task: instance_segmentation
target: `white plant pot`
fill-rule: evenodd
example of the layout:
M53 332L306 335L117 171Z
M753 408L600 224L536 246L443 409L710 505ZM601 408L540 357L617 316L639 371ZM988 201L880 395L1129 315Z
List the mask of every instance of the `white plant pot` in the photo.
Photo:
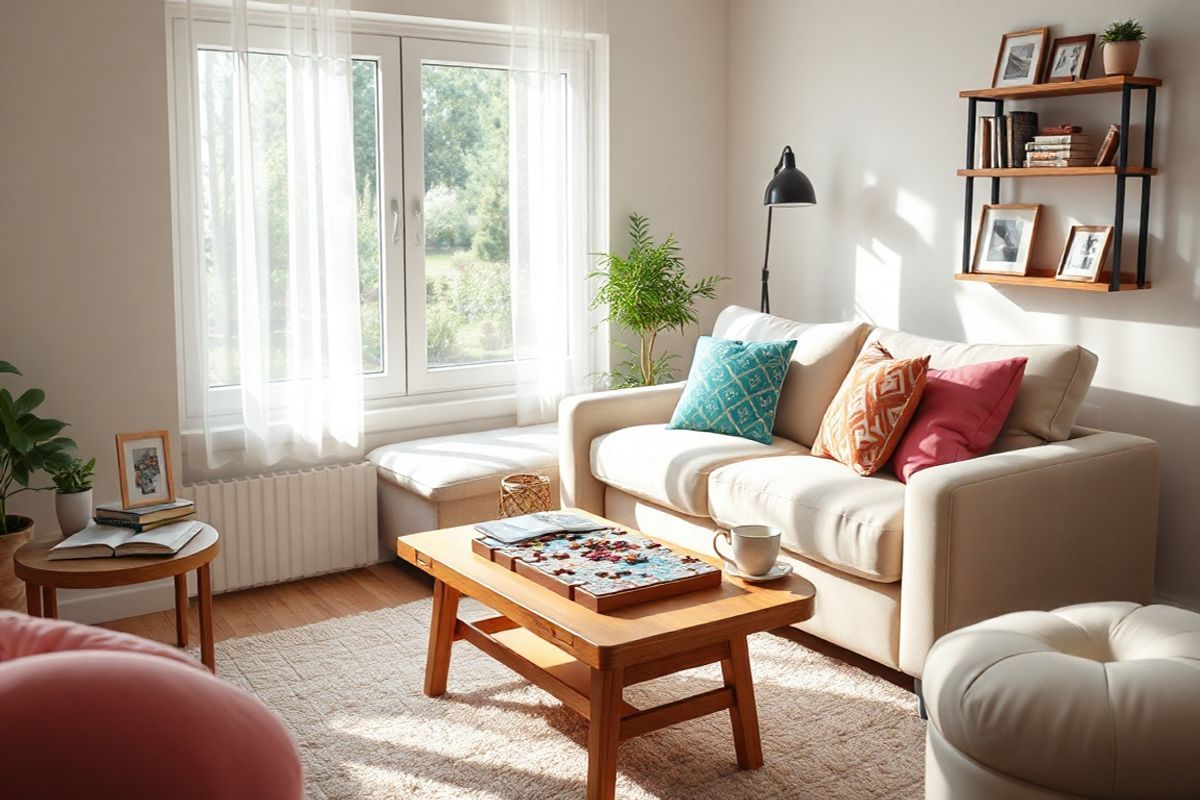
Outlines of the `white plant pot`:
M1122 75L1134 75L1140 55L1141 41L1126 41L1124 42L1105 42L1103 48L1103 58L1105 74L1109 76Z
M55 507L57 519L63 535L68 536L86 528L90 524L92 517L92 507L93 489L89 489L78 492L68 493L55 493Z

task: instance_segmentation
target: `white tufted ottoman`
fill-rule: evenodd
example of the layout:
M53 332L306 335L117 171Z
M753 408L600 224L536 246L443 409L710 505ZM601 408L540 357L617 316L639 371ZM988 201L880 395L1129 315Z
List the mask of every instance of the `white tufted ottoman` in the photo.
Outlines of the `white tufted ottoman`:
M1200 798L1200 614L1168 606L1111 602L1071 606L1051 612L1017 612L952 632L933 645L924 667L924 692L929 714L926 760L926 797L958 800L1028 798Z

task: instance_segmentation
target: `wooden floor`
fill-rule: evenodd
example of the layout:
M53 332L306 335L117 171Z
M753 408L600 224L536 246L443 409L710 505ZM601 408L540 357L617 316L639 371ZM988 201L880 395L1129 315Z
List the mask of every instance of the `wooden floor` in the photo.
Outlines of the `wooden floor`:
M400 561L355 570L264 587L222 594L214 597L214 637L217 641L289 628L363 612L393 607L432 595L432 580L424 573ZM913 690L912 678L791 627L774 632L799 644L867 671L909 691ZM106 623L100 626L170 643L175 641L174 609ZM194 600L190 611L192 630L199 630Z
M214 637L217 641L300 626L329 619L401 605L432 594L432 582L422 572L397 562L263 587L221 594L214 597ZM104 623L100 626L166 642L174 642L174 609ZM190 612L193 631L198 624L196 605L193 597Z

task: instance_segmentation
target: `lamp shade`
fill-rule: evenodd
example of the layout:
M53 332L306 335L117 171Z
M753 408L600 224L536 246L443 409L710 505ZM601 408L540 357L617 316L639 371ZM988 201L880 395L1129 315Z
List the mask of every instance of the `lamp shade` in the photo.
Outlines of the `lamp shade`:
M784 149L773 176L766 189L764 197L764 206L810 206L816 204L815 192L811 183L805 174L796 167L794 155L789 145Z

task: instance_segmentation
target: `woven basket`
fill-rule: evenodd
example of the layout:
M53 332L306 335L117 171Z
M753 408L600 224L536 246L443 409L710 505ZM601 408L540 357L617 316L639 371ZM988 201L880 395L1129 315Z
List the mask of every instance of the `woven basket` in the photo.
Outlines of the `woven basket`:
M551 511L551 496L550 479L546 476L527 473L518 473L502 477L499 501L499 518L506 518L536 512Z

